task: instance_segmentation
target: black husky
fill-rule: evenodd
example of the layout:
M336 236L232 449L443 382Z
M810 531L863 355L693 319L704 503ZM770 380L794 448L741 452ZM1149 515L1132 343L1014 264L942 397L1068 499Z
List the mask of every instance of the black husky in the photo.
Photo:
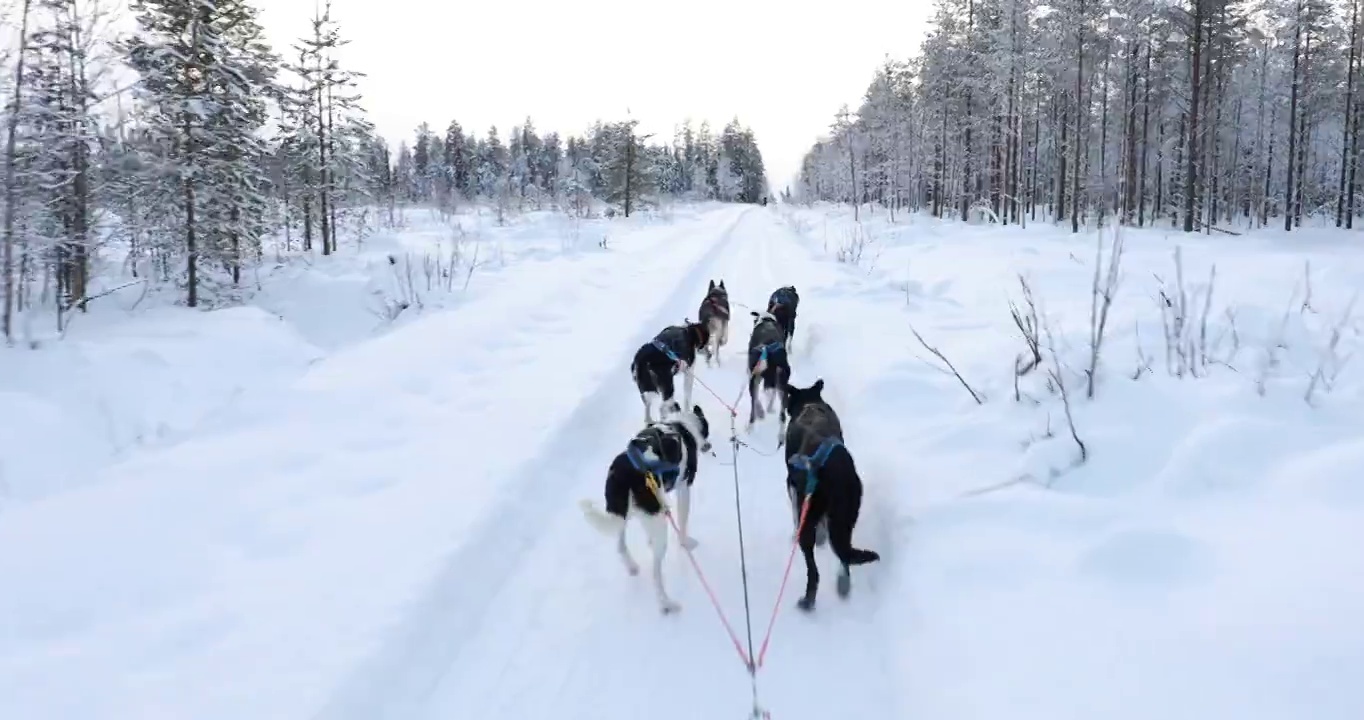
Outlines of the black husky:
M709 335L703 323L688 323L684 325L667 327L637 351L631 365L631 373L645 408L645 424L653 423L651 395L659 395L664 403L674 400L674 390L673 376L680 371L684 373L684 385L682 407L690 407L694 382L694 366L697 352L708 343Z
M784 286L773 292L769 299L767 312L775 316L785 333L785 340L788 348L794 335L799 296L794 286Z
M707 296L702 302L699 310L698 321L706 326L710 340L702 349L709 366L713 360L720 364L720 349L727 343L728 329L731 313L728 295L723 279L717 285L714 279L710 281Z
M752 311L754 326L749 340L747 365L749 374L748 387L750 398L750 411L749 426L772 410L774 402L780 397L781 403L779 437L784 429L786 420L786 401L781 389L791 377L791 370L786 349L784 330L771 313ZM760 383L767 395L766 411L757 398Z
M819 575L814 555L818 525L827 521L828 541L842 566L836 582L839 597L847 597L851 586L850 567L880 560L878 552L852 547L852 535L859 515L863 489L852 456L844 444L841 425L835 412L820 396L825 383L820 378L810 388L802 389L786 384L783 391L792 419L786 431L787 484L798 534L798 541L806 564L807 578L805 593L798 603L800 610L813 610L819 581ZM803 524L800 514L808 499Z

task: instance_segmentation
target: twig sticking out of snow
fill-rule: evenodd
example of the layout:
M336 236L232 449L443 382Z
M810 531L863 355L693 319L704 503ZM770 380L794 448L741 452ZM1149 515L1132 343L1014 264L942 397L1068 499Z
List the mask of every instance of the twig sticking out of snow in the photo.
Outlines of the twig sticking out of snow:
M1038 313L1032 291L1025 277L1021 273L1018 277L1027 311L1026 315L1013 301L1009 301L1011 316L1023 339L1030 357L1026 357L1021 353L1016 356L1014 366L1014 379L1015 401L1021 401L1021 395L1018 380L1040 366L1043 359L1040 346Z
M1173 254L1175 266L1175 288L1166 288L1164 279L1156 278L1162 285L1157 298L1162 314L1162 324L1165 336L1167 372L1179 378L1187 376L1197 378L1210 362L1207 328L1208 319L1211 309L1216 277L1216 264L1211 266L1207 286L1202 293L1191 296L1185 285L1181 247L1176 247ZM1196 332L1190 320L1196 312L1200 316Z
M1349 361L1350 355L1342 358L1338 355L1338 346L1345 328L1349 323L1353 315L1353 310L1358 297L1357 292L1351 299L1340 319L1332 328L1327 345L1320 351L1317 367L1310 377L1303 399L1309 406L1313 406L1313 396L1318 387L1329 393L1344 364Z
M1063 376L1063 370L1056 348L1049 322L1044 317L1043 326L1047 339L1047 344L1054 365L1048 369L1048 374L1059 390L1069 431L1079 450L1079 457L1076 465L1084 463L1088 457L1087 447L1078 434L1071 407L1069 395Z
M1309 312L1316 313L1316 309L1312 305L1312 293L1311 272L1310 259L1304 260L1304 282L1305 290L1304 297L1299 311L1301 315Z
M1266 395L1269 374L1279 366L1279 351L1287 348L1285 338L1287 331L1287 325L1290 319L1297 293L1296 287L1274 335L1265 346L1255 384L1257 394L1262 397Z
M919 334L915 328L911 325L910 330L919 343L947 366L946 372L950 371L967 391L972 397L975 402L979 405L984 403L983 397L973 389L957 370L953 364L936 348L928 344L924 338ZM942 368L936 368L942 371Z
M1124 244L1121 229L1115 229L1114 236L1108 259L1107 269L1101 277L1100 269L1103 264L1103 239L1101 233L1098 239L1091 290L1090 335L1090 356L1089 365L1086 371L1086 397L1093 400L1095 391L1098 366L1109 313L1120 281L1120 270Z
M1131 379L1135 381L1140 379L1144 373L1152 373L1151 364L1151 358L1146 353L1142 344L1140 334L1140 324L1134 321L1134 329L1136 340L1136 350L1138 358L1138 364L1133 374Z

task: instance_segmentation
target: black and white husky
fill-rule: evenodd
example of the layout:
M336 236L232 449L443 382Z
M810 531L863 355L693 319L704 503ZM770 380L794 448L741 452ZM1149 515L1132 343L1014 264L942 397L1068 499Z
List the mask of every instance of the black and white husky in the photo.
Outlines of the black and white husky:
M748 387L750 398L750 410L749 427L773 410L774 403L780 398L781 404L779 434L779 445L784 442L784 431L786 420L786 404L785 395L781 390L791 375L784 330L774 315L766 312L751 311L754 323L748 346ZM758 399L760 384L767 397L766 411Z
M676 490L678 527L683 547L689 550L697 545L688 533L691 487L696 477L699 453L710 451L708 422L699 405L684 413L675 402L664 405L667 416L662 421L649 425L629 442L625 451L616 456L609 467L605 484L605 513L590 500L584 498L580 504L587 520L602 533L617 535L617 548L629 575L638 575L639 568L627 549L625 534L628 516L637 515L644 527L653 556L652 573L660 609L665 614L679 610L680 606L668 597L662 582L662 568L667 546L668 529L666 493ZM649 477L654 477L655 486L650 488Z
M637 351L631 365L631 372L645 409L645 425L652 422L652 396L660 396L663 404L674 401L674 375L679 371L684 374L682 407L691 406L694 381L694 368L697 352L707 345L710 334L703 323L688 323L684 325L667 327Z
M863 489L852 455L844 445L841 424L834 410L821 396L824 383L821 379L805 390L784 384L783 390L792 419L786 433L787 487L798 535L798 542L806 564L807 578L805 593L798 603L800 609L808 611L814 608L819 581L819 575L814 555L817 534L826 523L828 540L841 565L836 587L840 597L847 597L851 588L850 567L878 561L879 553L853 547L852 536L860 511ZM810 501L804 524L800 524L800 511L807 497Z
M714 280L710 280L708 292L699 309L698 321L706 326L710 340L703 348L709 366L713 360L720 364L720 350L728 341L728 329L731 313L728 295L723 279L717 284Z

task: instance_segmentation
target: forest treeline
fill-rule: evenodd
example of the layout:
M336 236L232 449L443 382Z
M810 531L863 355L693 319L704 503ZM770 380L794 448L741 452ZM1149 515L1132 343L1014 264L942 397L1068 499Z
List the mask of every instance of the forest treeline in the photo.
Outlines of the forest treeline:
M370 233L397 203L429 203L450 211L462 203L489 202L500 210L549 208L584 214L603 201L627 214L664 196L756 203L767 191L762 159L752 132L734 119L719 132L685 123L667 140L640 133L635 119L596 123L578 136L538 132L529 118L503 139L496 129L468 133L455 121L439 133L424 125L394 150L367 119L357 86L362 73L337 61L346 40L328 5L321 8L290 49L272 48L265 38L256 6L246 0L130 0L136 29L124 36L110 35L113 0L14 0L6 19L19 43L0 51L5 101L4 224L0 254L1 332L12 341L20 314L35 307L55 307L59 329L66 315L93 300L91 275L107 264L135 281L180 287L187 306L239 298L244 270L263 261L266 239L324 255L337 252L339 237ZM123 82L118 69L131 69L132 82Z
M1112 222L1196 231L1252 226L1299 227L1305 217L1319 216L1349 229L1360 212L1361 28L1360 0L1057 0L936 0L933 26L914 59L888 60L876 73L858 110L841 109L828 134L805 155L795 195L804 199L881 204L886 207L1009 224L1040 220L1079 227Z

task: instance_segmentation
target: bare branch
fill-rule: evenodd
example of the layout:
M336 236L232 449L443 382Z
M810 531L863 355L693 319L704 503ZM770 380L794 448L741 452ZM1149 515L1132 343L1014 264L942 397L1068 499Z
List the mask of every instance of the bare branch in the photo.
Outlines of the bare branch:
M928 344L924 339L911 324L910 329L917 341L926 349L946 365L951 372L972 397L975 402L979 405L984 403L984 398L972 388L957 370L953 364L936 348Z
M1078 434L1069 400L1069 394L1063 377L1062 368L1055 345L1049 322L1044 317L1043 325L1047 340L1048 348L1051 354L1054 366L1048 369L1048 374L1059 390L1062 401L1068 428L1072 438L1078 447L1080 452L1078 464L1085 462L1088 458L1087 447Z
M1120 269L1123 250L1123 240L1121 230L1115 229L1114 238L1109 256L1106 270L1101 280L1100 270L1103 257L1103 239L1100 233L1096 252L1091 292L1090 333L1090 359L1086 375L1087 381L1086 396L1090 399L1094 398L1097 371L1109 313L1120 281Z

